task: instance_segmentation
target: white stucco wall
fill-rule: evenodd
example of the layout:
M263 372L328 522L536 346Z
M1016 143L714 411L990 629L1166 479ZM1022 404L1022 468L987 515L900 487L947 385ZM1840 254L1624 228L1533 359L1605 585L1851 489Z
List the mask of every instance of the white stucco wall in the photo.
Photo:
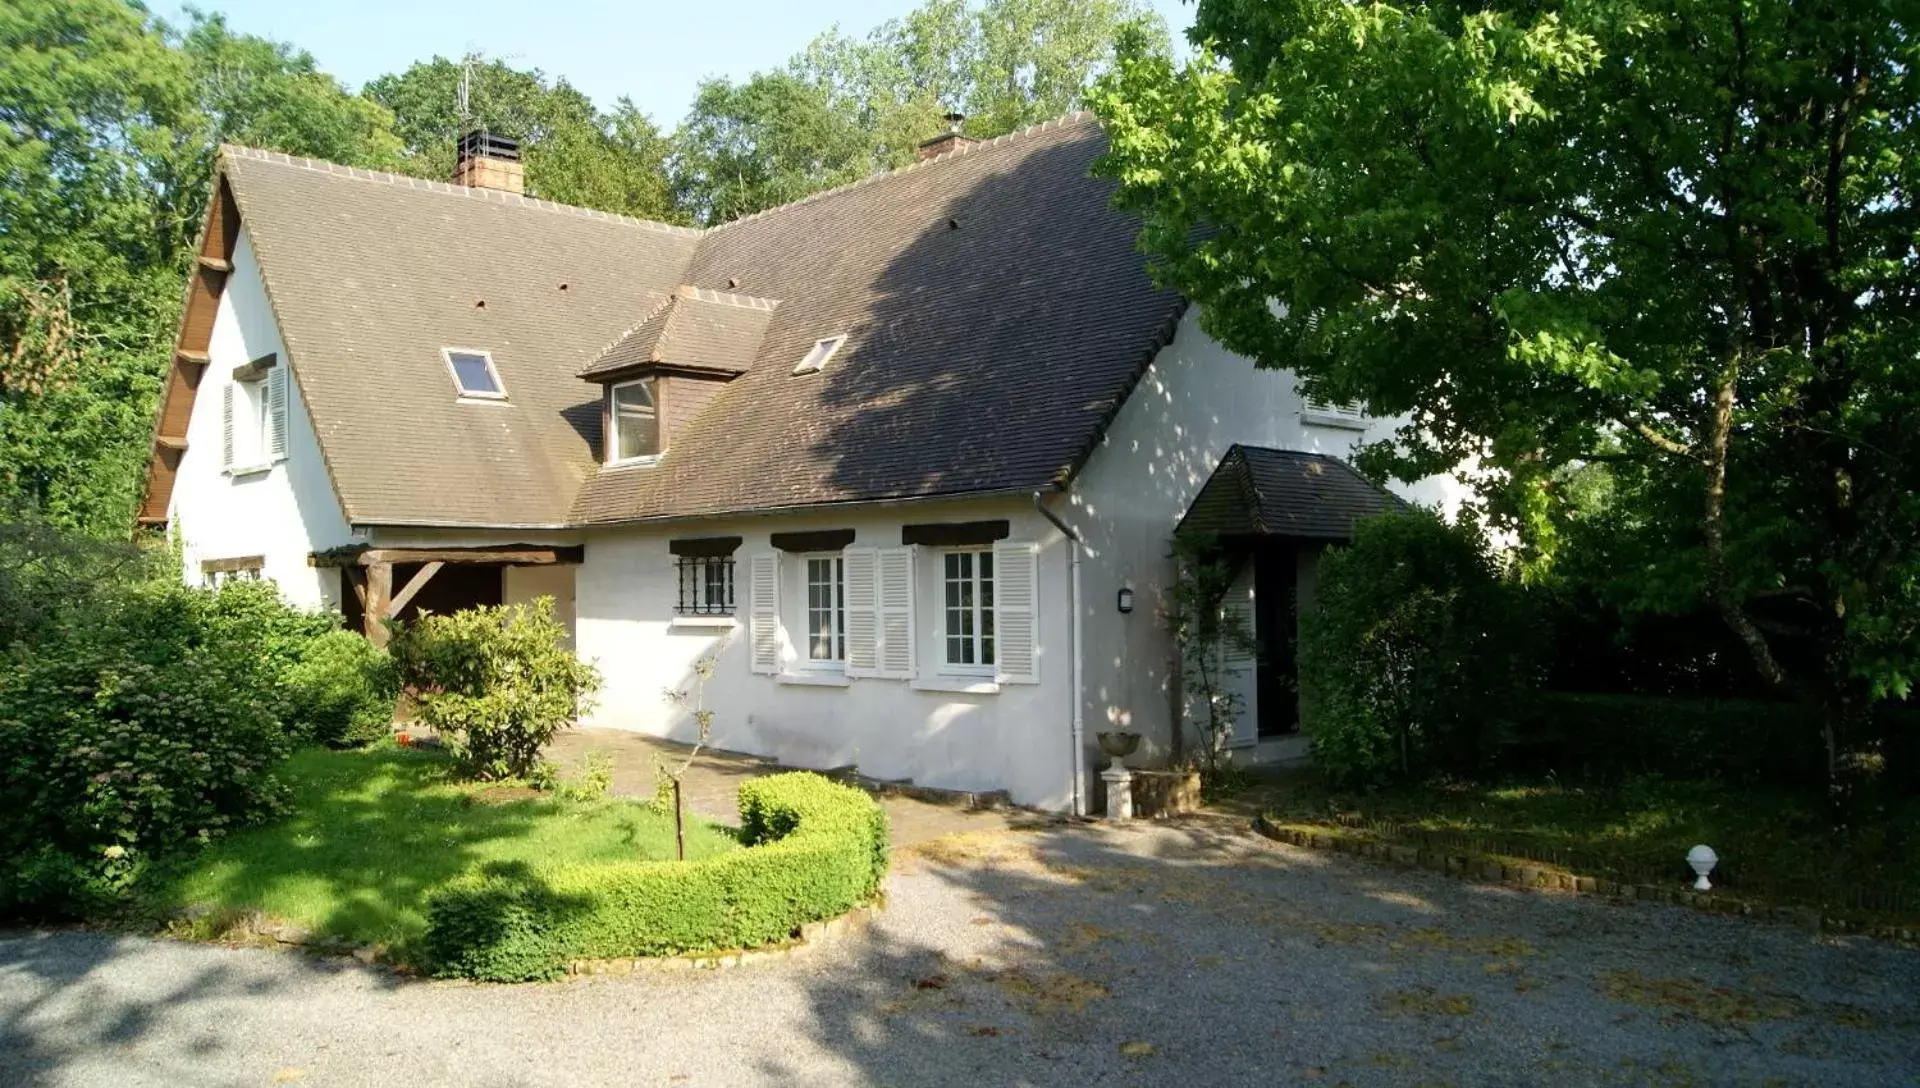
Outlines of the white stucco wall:
M287 358L248 239L243 235L235 248L233 267L220 300L208 350L210 361L196 394L183 453L170 503L169 524L184 550L184 577L192 584L201 581L201 561L258 555L264 557L263 574L277 583L289 600L306 607L338 607L338 572L309 566L310 552L354 542L331 485L310 419L294 381L289 383L287 459L261 472L234 477L223 470L222 396L234 368L272 352L287 366Z
M1087 542L1083 571L1086 732L1122 726L1147 735L1148 757L1164 755L1172 735L1171 645L1164 626L1165 594L1171 577L1170 534L1230 446L1239 443L1349 457L1358 445L1388 437L1398 421L1377 419L1361 430L1305 422L1292 373L1259 369L1208 338L1198 327L1199 308L1191 307L1170 344L1156 358L1071 489L1067 519ZM1450 476L1394 488L1411 502L1439 507L1451 517L1466 491ZM1123 585L1135 589L1136 609L1121 617L1114 602ZM1303 563L1303 606L1311 595L1312 563Z
M825 768L855 764L867 775L953 789L1007 789L1017 803L1064 809L1071 802L1071 668L1066 637L1067 565L1065 540L1027 504L925 503L888 510L709 522L663 528L598 531L587 537L585 561L576 573L577 646L582 657L596 664L606 677L598 708L587 724L639 730L685 741L694 735L689 715L666 700L664 692L688 688L696 661L718 650L718 668L705 696L715 715L710 743L724 749L771 756L800 767ZM751 672L745 627L731 633L675 624L676 576L668 541L675 538L738 535L736 595L743 625L748 603L747 556L770 549L770 532L853 528L857 546L898 547L903 523L966 521L1007 518L1012 540L1038 542L1039 684L1003 684L993 693L916 690L939 671L941 624L938 591L938 549L921 548L916 558L915 615L918 681L856 678L841 686L805 685ZM797 556L788 556L780 569L784 652L796 664L804 637L802 567Z

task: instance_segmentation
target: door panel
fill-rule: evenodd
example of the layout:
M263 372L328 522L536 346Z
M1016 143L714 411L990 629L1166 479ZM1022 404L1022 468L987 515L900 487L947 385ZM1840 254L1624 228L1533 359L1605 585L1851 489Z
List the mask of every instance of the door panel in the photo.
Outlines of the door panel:
M1251 746L1257 742L1260 704L1260 692L1255 658L1239 646L1229 644L1221 646L1223 691L1238 696L1238 711L1230 746L1235 747ZM1222 603L1223 611L1238 618L1257 642L1258 637L1255 563L1249 559L1231 585Z

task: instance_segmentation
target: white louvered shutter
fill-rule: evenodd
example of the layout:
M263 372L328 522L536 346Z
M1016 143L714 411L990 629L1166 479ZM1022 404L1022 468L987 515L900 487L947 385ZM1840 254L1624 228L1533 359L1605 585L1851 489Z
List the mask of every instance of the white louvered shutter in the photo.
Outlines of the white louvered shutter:
M266 445L269 459L276 462L286 460L289 377L288 365L282 360L268 370L265 382L265 391L268 398Z
M849 547L843 550L843 588L845 599L846 674L850 677L876 677L880 675L878 652L879 628L878 597L878 555L876 549L869 547Z
M895 679L912 679L915 669L913 598L914 547L880 548L877 554L878 676Z
M1038 607L1038 545L1022 542L999 542L994 547L994 618L996 681L1000 683L1038 683L1038 650L1037 643Z
M752 672L775 675L780 669L778 574L778 553L764 552L749 556L749 629Z
M223 425L222 468L233 469L235 460L235 403L236 389L230 381L222 386L222 421Z

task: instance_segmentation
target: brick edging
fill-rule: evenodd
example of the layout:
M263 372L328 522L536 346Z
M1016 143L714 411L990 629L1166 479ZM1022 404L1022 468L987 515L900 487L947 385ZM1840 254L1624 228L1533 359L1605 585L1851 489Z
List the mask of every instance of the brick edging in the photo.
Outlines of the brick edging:
M1459 854L1358 838L1329 829L1277 825L1262 814L1253 820L1253 830L1270 839L1303 848L1339 852L1480 882L1501 884L1532 890L1551 890L1688 907L1699 911L1789 924L1816 933L1868 936L1909 946L1920 944L1920 930L1829 915L1815 908L1779 906L1684 888L1625 883L1573 873L1544 863L1510 864L1486 854Z
M850 934L864 931L883 905L883 901L876 901L834 918L802 924L796 938L783 943L753 949L691 953L668 956L649 956L575 961L568 964L565 972L571 976L632 974L636 973L726 969L783 960L809 954Z

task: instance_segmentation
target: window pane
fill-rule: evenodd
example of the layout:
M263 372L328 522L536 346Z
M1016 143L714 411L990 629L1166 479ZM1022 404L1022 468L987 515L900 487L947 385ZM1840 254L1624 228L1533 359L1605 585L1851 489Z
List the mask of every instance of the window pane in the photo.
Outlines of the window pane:
M639 382L616 387L613 391L613 412L616 443L615 457L620 460L658 453L658 422L650 382Z
M459 392L467 394L496 394L501 391L491 371L487 357L481 354L462 352L449 352L448 357L454 371Z

